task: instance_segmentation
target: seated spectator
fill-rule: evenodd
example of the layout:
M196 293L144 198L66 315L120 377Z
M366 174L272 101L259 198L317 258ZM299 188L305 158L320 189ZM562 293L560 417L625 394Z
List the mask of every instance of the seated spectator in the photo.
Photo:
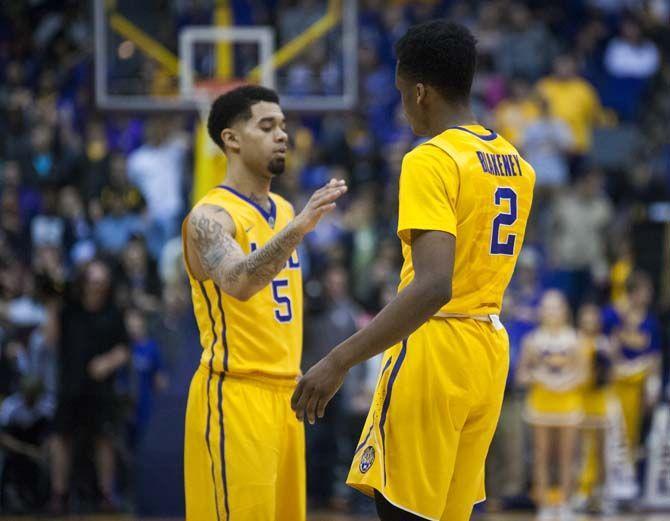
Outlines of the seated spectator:
M98 197L103 186L107 184L110 174L110 166L111 158L103 121L99 119L91 119L86 126L83 147L83 155L80 159L78 167L80 171L79 174L79 191L86 200L90 200Z
M660 67L660 55L656 46L651 40L645 39L638 23L633 18L627 18L622 21L619 36L612 38L609 43L605 52L604 61L605 69L611 76L644 79L648 79L654 75Z
M49 185L42 188L42 209L40 214L34 217L31 223L31 233L32 247L49 246L60 248L64 245L65 223L63 219L58 212L58 193L56 185Z
M2 343L0 346L0 403L6 397L14 393L18 387L18 383L21 375L19 359L23 349L23 345L18 340L7 338L3 330L2 335Z
M510 81L509 88L509 96L498 104L495 109L493 115L493 128L501 135L517 147L521 147L523 137L528 125L538 118L540 112L538 107L537 98L532 96L530 84L526 81L520 78L516 78Z
M121 254L121 260L120 271L116 288L116 298L123 304L138 308L146 312L159 310L160 305L160 294L161 290L160 281L157 270L157 263L148 254L145 241L140 237L133 237L127 244Z
M94 224L94 237L101 251L110 254L119 254L124 248L132 236L143 233L144 225L138 216L129 212L124 202L124 197L122 192L112 192L108 198L108 205L105 209L105 215Z
M567 156L573 146L573 138L571 130L565 122L551 115L548 102L540 96L538 102L539 113L538 118L527 124L522 132L520 143L525 159L532 165L536 173L536 188L547 196L546 191L552 191L564 187L569 181L569 166Z
M130 182L127 175L127 166L125 157L117 153L110 156L110 170L107 182L103 184L98 195L103 208L108 206L108 198L114 194L121 194L127 211L138 215L146 209L146 202L142 194L135 185Z
M179 233L179 218L183 209L183 171L188 142L185 136L175 128L175 123L166 118L154 117L148 121L145 131L145 143L128 156L128 178L140 191L146 202L149 221L148 247L153 257L158 258L165 242Z
M18 291L15 296L4 303L0 303L0 319L3 323L10 324L15 331L22 333L28 332L34 328L43 324L46 319L46 312L44 307L37 294L35 275L29 270L23 270L17 283L17 287Z
M508 77L521 77L530 81L535 81L548 69L557 51L557 47L555 39L544 23L533 16L529 9L524 3L518 2L509 6L508 15L510 24L497 49L497 61L498 69Z
M1 503L5 512L28 512L38 510L44 505L48 497L48 473L45 466L46 461L44 447L53 413L53 402L44 396L42 384L38 378L27 376L22 379L19 391L6 398L0 407L0 446L5 454L4 466L1 470L0 485Z
M59 156L56 152L54 128L45 123L34 127L30 135L30 145L22 159L21 168L26 177L25 180L28 185L34 187L41 187L47 184L59 183L65 180L66 174Z
M25 261L29 258L29 254L31 245L30 239L30 235L26 233L26 227L21 214L21 210L19 202L19 194L16 188L6 187L0 196L0 231L6 244L14 257L21 261Z
M64 250L67 254L68 266L72 262L76 252L88 246L93 247L92 236L93 231L88 221L84 205L80 195L73 185L63 186L59 193L59 214L64 223Z
M574 57L568 54L564 54L557 57L554 61L552 74L540 80L537 85L538 92L547 100L551 114L564 122L570 127L573 137L573 144L571 151L573 158L573 166L579 167L581 159L591 149L593 130L595 126L601 123L606 119L597 93L591 84L585 79L578 75L576 62Z
M24 176L19 162L15 160L5 161L3 166L0 187L3 190L7 188L17 191L20 212L21 222L25 223L30 222L33 217L37 215L40 211L41 200L42 196L37 188L28 186L24 181Z
M571 191L562 194L555 199L551 211L551 232L549 243L551 258L551 285L563 290L567 295L573 309L577 309L585 297L597 295L607 283L608 267L605 249L606 232L613 214L612 202L603 189L603 174L594 169L578 180Z
M633 18L626 18L621 22L620 35L611 39L605 51L603 62L605 71L608 75L606 85L602 88L604 101L616 111L623 120L630 120L635 116L650 79L658 72L661 63L660 54L655 44L643 36L641 28Z

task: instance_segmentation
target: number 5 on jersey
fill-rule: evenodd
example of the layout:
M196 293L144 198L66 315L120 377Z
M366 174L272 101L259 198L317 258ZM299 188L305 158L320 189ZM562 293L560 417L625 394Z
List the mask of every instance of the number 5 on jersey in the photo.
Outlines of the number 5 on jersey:
M288 288L289 282L287 279L276 279L271 282L273 298L278 307L274 311L274 315L277 321L284 323L292 321L292 305L290 297L280 294L280 290L283 288Z
M494 204L498 207L503 208L496 216L493 221L490 250L490 255L506 255L511 256L514 254L514 250L516 239L516 234L508 233L506 240L501 242L500 237L501 227L507 226L511 226L517 221L517 194L511 187L498 187L495 192L494 197ZM508 201L508 211L504 210L504 201Z

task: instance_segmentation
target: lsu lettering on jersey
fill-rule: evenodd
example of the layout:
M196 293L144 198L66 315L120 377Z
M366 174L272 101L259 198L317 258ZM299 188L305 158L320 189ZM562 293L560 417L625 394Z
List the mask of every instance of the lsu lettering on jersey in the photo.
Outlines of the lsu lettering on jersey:
M189 271L192 299L203 351L201 363L214 371L238 374L278 377L293 379L300 374L300 364L302 345L302 278L297 253L294 253L285 267L270 284L246 301L240 301L226 294L211 280L199 281L193 278ZM294 216L292 205L276 194L270 194L271 208L269 213L252 201L229 187L221 186L210 191L195 207L206 204L224 208L235 222L235 239L246 255L263 246L275 235L283 229Z
M200 364L190 386L186 417L184 472L187 521L216 520L264 520L287 519L303 521L306 517L304 428L290 409L290 398L300 371L302 335L302 281L298 257L295 251L284 268L269 285L244 302L227 295L211 280L197 281L188 268L193 304L203 350ZM235 222L235 238L246 255L262 247L287 225L294 215L293 207L278 195L270 194L271 208L269 212L229 187L221 186L210 191L196 206L206 204L224 208Z
M443 231L456 236L456 247L451 300L440 312L476 315L499 314L504 292L511 278L524 239L525 229L531 207L535 177L535 171L504 138L478 125L451 128L413 150L404 157L400 182L398 235L402 241L404 262L401 272L400 289L407 287L414 275L411 254L410 231L414 229Z
M374 398L346 483L371 496L375 490L401 509L431 520L468 521L474 503L484 499L484 463L500 412L509 362L509 339L497 316L523 241L531 204L535 177L533 169L507 140L477 124L451 128L409 152L403 160L400 182L398 230L404 257L399 292L413 281L411 230L443 231L456 237L451 301L401 343L386 350Z

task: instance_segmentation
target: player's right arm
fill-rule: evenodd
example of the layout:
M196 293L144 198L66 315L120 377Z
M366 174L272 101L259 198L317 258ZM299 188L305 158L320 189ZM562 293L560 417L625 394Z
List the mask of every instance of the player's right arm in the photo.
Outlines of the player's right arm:
M335 208L335 201L348 190L344 182L332 180L314 193L303 210L289 224L262 247L247 255L235 239L235 225L229 213L221 207L206 204L196 207L188 217L186 232L188 262L194 277L199 280L211 279L226 293L240 300L247 300L270 283L282 269L304 236L314 228L323 215Z

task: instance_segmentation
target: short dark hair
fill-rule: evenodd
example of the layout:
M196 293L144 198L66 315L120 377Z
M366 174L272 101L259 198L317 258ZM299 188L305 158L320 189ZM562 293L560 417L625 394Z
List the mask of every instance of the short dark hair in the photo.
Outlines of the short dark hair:
M240 118L247 119L251 118L251 107L255 104L262 101L274 103L279 103L279 97L275 91L261 86L251 85L246 85L233 89L226 93L219 96L213 103L211 107L207 122L208 132L212 140L222 149L224 149L224 144L221 137L221 132L232 125Z
M476 40L467 28L459 24L440 19L427 22L410 27L406 34L398 40L395 46L399 72L407 78L433 86L448 100L459 101L466 101L469 97L476 66Z

